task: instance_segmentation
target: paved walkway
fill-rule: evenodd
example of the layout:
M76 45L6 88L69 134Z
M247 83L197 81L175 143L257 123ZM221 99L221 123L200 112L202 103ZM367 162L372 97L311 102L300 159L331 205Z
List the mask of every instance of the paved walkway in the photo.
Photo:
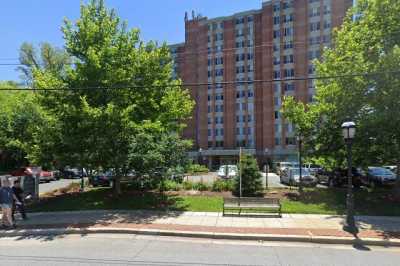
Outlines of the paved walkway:
M193 232L204 232L216 234L237 234L270 235L303 236L308 237L312 236L333 237L354 237L342 230L344 216L333 215L319 215L283 214L283 218L273 217L255 217L237 216L223 217L221 213L203 212L167 212L145 211L83 211L75 212L30 213L28 221L18 221L18 229L78 228L90 229L103 228L142 230L159 230ZM400 217L357 216L357 223L360 230L358 237L362 238L389 239L400 239Z

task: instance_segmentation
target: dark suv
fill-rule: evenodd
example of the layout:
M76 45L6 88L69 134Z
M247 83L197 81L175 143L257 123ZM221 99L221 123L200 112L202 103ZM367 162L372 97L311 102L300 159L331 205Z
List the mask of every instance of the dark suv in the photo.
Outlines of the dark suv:
M319 169L316 174L319 183L326 184L330 187L339 187L346 186L348 182L348 173L347 169L343 169L337 168L331 171L324 169ZM356 168L352 168L352 170L353 186L357 188L361 186L362 184L362 179L364 178L365 174L361 169Z

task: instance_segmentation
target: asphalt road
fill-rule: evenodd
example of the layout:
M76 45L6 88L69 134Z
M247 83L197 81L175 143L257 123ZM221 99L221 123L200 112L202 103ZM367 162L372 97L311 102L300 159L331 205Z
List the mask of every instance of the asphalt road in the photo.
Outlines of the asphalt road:
M40 183L39 186L39 193L44 193L52 191L56 189L62 188L67 186L73 182L77 182L80 183L80 179L59 179L61 180L54 181L47 183Z
M179 238L126 235L70 235L54 237L47 236L12 238L0 238L0 265L189 265L193 266L198 265L273 265L279 266L302 265L311 266L316 265L321 266L330 265L373 266L378 265L382 266L399 265L400 255L400 248L372 248L364 247L356 249L350 246L342 246L307 244L281 243L266 242L230 241L199 239L185 239Z

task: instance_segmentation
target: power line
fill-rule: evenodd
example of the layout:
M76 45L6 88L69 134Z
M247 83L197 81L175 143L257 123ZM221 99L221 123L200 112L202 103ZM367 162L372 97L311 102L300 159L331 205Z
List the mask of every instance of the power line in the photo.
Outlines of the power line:
M287 82L294 81L317 80L325 80L343 78L362 76L373 76L385 74L400 74L400 70L398 71L372 72L373 73L361 73L345 74L329 76L300 77L287 78L281 79L260 80L244 81L225 81L209 83L187 83L177 84L155 85L145 86L141 85L133 86L129 85L123 86L96 86L69 88L50 88L40 89L28 87L26 88L8 88L0 89L0 91L62 91L85 90L109 90L132 89L154 88L175 87L193 87L202 86L225 85L233 85L237 84L241 85L245 84L262 83Z

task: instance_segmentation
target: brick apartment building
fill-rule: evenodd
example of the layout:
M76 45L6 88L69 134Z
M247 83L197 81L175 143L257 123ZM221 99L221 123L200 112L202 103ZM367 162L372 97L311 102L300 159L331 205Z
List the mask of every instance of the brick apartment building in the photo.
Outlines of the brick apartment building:
M192 13L191 19L185 14L185 43L171 45L171 52L175 61L175 74L182 79L185 84L202 84L187 87L196 103L196 107L184 133L185 138L192 139L194 144L191 156L210 167L236 162L238 157L240 146L247 153L257 156L259 163L264 164L267 160L278 161L296 160L297 154L296 141L293 126L282 118L280 112L282 100L285 95L293 95L296 99L306 102L312 101L315 92L313 80L293 80L293 78L302 78L314 75L314 67L311 61L320 56L324 47L330 45L332 29L340 26L347 11L353 4L352 0L272 0L263 2L261 9L242 12L230 16L211 19Z

